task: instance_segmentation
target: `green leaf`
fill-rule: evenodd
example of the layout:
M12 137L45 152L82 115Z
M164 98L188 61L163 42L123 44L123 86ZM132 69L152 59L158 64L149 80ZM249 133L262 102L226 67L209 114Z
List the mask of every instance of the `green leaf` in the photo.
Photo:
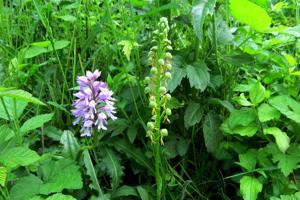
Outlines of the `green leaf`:
M210 75L208 71L208 69L205 63L203 62L199 62L194 65L195 66L189 65L186 68L186 70L187 76L189 80L190 86L200 90L200 91L204 91L208 85L210 81Z
M65 130L61 136L60 143L63 144L63 150L62 152L65 157L70 159L75 160L80 149L80 147L78 143L76 138L75 138L73 133L72 132L67 130L66 132Z
M296 37L300 37L300 25L298 25L294 27L289 27L284 30L283 32L290 34Z
M78 19L72 15L62 15L64 16L59 16L59 18L63 20L68 22L72 22L72 23L76 21Z
M33 47L29 47L26 51L24 58L28 59L31 58L35 57L47 52L47 49L45 47L37 46L31 46Z
M290 144L290 139L285 132L282 132L279 128L275 127L271 127L269 128L265 128L263 131L265 135L269 134L274 136L275 140L276 143L281 152L283 152L284 153L288 148Z
M39 190L41 186L44 183L37 177L32 175L28 175L30 176L23 177L18 180L15 185L11 188L10 193L10 199L13 200L26 200L31 198L38 194L39 194Z
M65 195L60 193L56 193L58 194L55 194L47 198L46 200L77 200L75 198L69 195Z
M193 102L189 102L184 114L184 122L185 128L188 128L200 122L202 118L203 114L203 110L201 104L199 103Z
M259 82L257 82L251 89L249 95L250 95L250 99L253 104L256 105L263 101L265 99L266 93L265 89L261 83Z
M237 128L235 127L241 126L245 126L249 125L253 122L254 122L256 118L256 114L254 109L250 108L243 108L239 110L235 110L231 112L229 117L228 120L228 125L230 129Z
M207 151L208 152L214 154L216 154L219 146L221 142L223 139L223 135L220 131L219 129L220 125L220 120L218 116L215 113L211 111L206 116L203 125L203 130L204 140Z
M6 180L7 174L7 169L4 167L0 167L0 186L5 187Z
M289 174L293 172L293 170L297 168L297 164L299 160L297 156L293 155L285 154L281 153L279 154L275 154L273 157L273 161L276 162L278 161L278 166L283 174L287 177Z
M121 197L131 196L135 196L138 197L138 193L135 187L124 185L118 188L117 189L112 195L112 197L113 199Z
M257 150L253 149L250 149L252 150L248 150L246 153L242 154L239 154L239 165L244 168L248 171L250 172L255 169L256 163L256 158L258 153Z
M4 142L9 140L10 139L15 136L15 133L10 129L8 125L4 125L0 126L0 145Z
M241 93L240 96L234 97L233 96L233 100L237 102L239 105L244 106L252 106L253 104L249 101L247 99L244 94L245 93Z
M259 32L263 32L265 31L270 27L271 23L271 19L268 14L264 9L257 5L247 0L230 0L230 6L231 12L234 17L241 22L246 24L253 28L255 30Z
M138 46L138 43L131 41L127 40L123 40L121 41L117 44L123 46L123 50L122 48L124 54L126 57L128 61L130 61L130 57L133 46L134 47Z
M178 155L183 156L187 153L189 146L190 141L186 139L180 139L180 140L176 142L176 150L178 154Z
M256 200L258 195L262 190L262 186L263 187L259 180L254 177L248 176L243 176L241 180L240 181L240 191L242 195L244 200Z
M40 186L40 191L39 189L40 194L48 195L48 194L56 192L60 192L64 189L81 189L83 185L79 168L74 162L68 159L61 159L57 161L50 161L50 163L46 163L45 165L41 166L41 170L44 172L43 175L44 184Z
M129 127L127 131L127 136L130 142L133 144L135 139L138 132L137 127L133 125Z
M21 126L20 131L23 133L25 133L41 127L47 122L51 120L53 116L53 113L49 113L51 114L47 114L37 115L29 119Z
M102 158L100 164L101 169L105 172L112 178L112 182L111 182L113 190L117 190L116 189L119 185L121 181L121 177L125 174L123 172L123 168L121 165L120 160L121 160L119 156L113 151L107 148L103 147L102 156Z
M270 105L263 103L265 104L261 104L258 108L258 116L260 121L263 122L269 121L275 119L279 119L280 117L280 112L273 107L270 106Z
M24 101L33 103L39 105L45 105L45 104L36 98L32 96L33 95L23 90L15 89L17 90L10 90L4 91L0 91L0 97L10 97L14 98L18 100L22 100Z
M274 97L269 100L269 103L278 110L282 114L298 123L300 123L300 103L288 96L285 96L281 95L283 96L278 96Z
M84 150L83 154L83 158L84 164L86 168L87 172L86 172L88 176L90 176L92 182L93 183L89 186L94 189L102 196L103 194L102 190L98 181L97 175L94 168L90 155L88 151L89 150Z
M18 119L21 115L23 112L25 108L28 104L26 101L15 100L14 98L8 97L3 97L3 101L9 115L9 117L8 117L4 107L0 99L0 118L7 120L9 120L10 117L11 121L13 119ZM16 104L16 117L15 114L14 110L15 111L14 107Z
M36 152L25 147L14 147L5 150L1 152L0 157L0 162L4 164L6 166L10 168L14 168L18 166L27 166L31 164L32 164L40 159L39 155Z
M172 67L171 71L172 77L168 82L168 84L167 89L171 92L173 92L180 84L183 78L186 77L186 70L185 68L181 68L177 67L173 66L175 67Z
M192 23L194 31L199 40L202 40L203 34L203 28L205 17L210 14L211 15L213 14L215 5L216 4L216 0L200 0L193 6L192 11Z

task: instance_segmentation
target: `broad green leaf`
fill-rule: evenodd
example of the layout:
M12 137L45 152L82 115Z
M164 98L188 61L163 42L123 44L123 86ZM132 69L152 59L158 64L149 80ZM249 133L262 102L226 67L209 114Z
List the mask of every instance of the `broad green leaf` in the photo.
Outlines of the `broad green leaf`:
M58 194L55 194L47 198L46 200L77 200L75 198L69 195L65 195L60 193L56 193Z
M76 21L78 19L72 15L65 15L57 17L63 20L68 22L72 22L72 23Z
M138 192L141 199L142 200L150 200L150 198L148 190L141 186L137 186L137 188L136 188Z
M113 190L117 190L116 189L119 185L121 181L121 178L124 174L123 170L123 166L121 166L120 160L121 160L119 156L113 151L105 147L103 147L102 152L102 156L100 164L101 169L105 172L111 177L112 181L111 183Z
M240 96L233 97L233 100L237 102L239 105L244 106L252 106L253 104L249 101L247 99L244 94L245 93L241 93Z
M28 104L26 101L16 100L14 98L8 97L3 97L3 103L2 102L0 98L0 118L7 120L9 120L10 117L11 120L15 119L18 119L21 115L23 112L25 108ZM5 108L5 106L9 115L9 116L8 118ZM16 107L16 114L15 111L15 105ZM3 104L4 103L4 106Z
M194 31L199 40L202 40L203 34L203 28L205 17L208 15L212 15L214 11L215 3L216 5L216 0L198 0L194 6L193 7L191 12L192 16L192 23Z
M296 37L300 37L300 25L298 25L294 27L289 27L284 30L283 32L290 34Z
M259 180L254 177L250 176L243 176L241 180L240 181L240 191L242 195L244 200L256 200L258 195L262 190L262 184Z
M253 104L256 105L263 101L265 99L266 93L264 86L259 82L257 82L251 89L249 93L250 99Z
M265 9L269 9L270 7L270 0L249 0L252 2L256 4Z
M51 120L53 116L53 113L49 113L51 114L45 114L37 115L29 119L21 126L20 131L23 133L25 133L36 129L41 127L47 122Z
M128 128L127 132L127 136L130 142L133 144L135 139L138 132L137 127L133 125L132 125Z
M290 144L290 139L285 132L282 132L279 128L275 127L269 127L271 128L266 128L263 130L264 134L269 134L274 136L275 140L276 143L281 152L283 152L284 153L288 148Z
M278 166L283 174L287 177L289 174L293 172L293 170L297 168L297 164L299 161L298 157L294 155L292 155L280 153L281 154L276 154L273 156L273 160L274 162L278 162Z
M219 129L220 125L220 120L218 116L213 112L211 110L206 116L203 125L203 133L205 145L208 152L214 154L216 153L222 140L223 140L223 135L220 131Z
M138 197L139 195L135 187L124 185L120 187L112 194L112 197L113 199L123 197L130 196L134 196Z
M23 90L15 89L16 90L12 90L2 91L0 93L0 97L10 97L14 98L18 100L22 100L24 101L33 103L39 105L45 105L45 104L36 98L32 96L33 95Z
M8 125L1 125L0 128L0 145L4 142L9 140L10 139L15 136L15 133L10 129Z
M179 139L181 140L177 141L176 146L176 150L178 155L183 156L187 153L189 146L190 141L186 139Z
M246 24L253 28L255 30L259 32L263 32L265 31L270 27L271 23L271 19L268 14L264 9L257 5L247 0L230 0L230 9L232 14L235 18L241 22Z
M57 40L59 41L54 41L53 47L54 45L55 50L59 50L64 48L68 46L70 43L70 41L64 40ZM49 52L53 51L53 49L52 45L49 45L48 49L48 53Z
M172 67L171 71L172 77L168 82L168 84L167 89L171 92L173 92L181 82L182 80L186 75L186 70L185 68L181 68L177 67L173 66L175 67Z
M251 137L255 135L258 130L258 129L257 125L253 124L252 124L245 126L241 126L233 128L230 133L238 134L242 136L246 136Z
M2 163L6 166L10 168L14 168L18 166L27 166L31 164L32 164L40 159L39 155L36 152L25 147L14 147L5 150L1 152L0 157L0 163Z
M40 193L39 192L40 187L43 183L41 179L33 175L28 175L30 176L23 177L18 180L11 189L10 192L10 199L13 200L27 200Z
M250 108L243 108L239 110L235 110L231 112L229 117L228 120L228 125L230 129L237 128L235 127L242 126L246 126L255 121L256 117L256 114L254 109Z
M100 196L103 196L103 192L98 181L97 175L95 170L89 153L88 150L84 150L83 154L83 158L84 164L86 168L87 171L86 172L88 176L90 176L92 183L90 186L98 192Z
M269 101L270 104L275 108L282 114L298 123L300 123L300 103L288 96L278 96L271 98Z
M199 103L193 102L189 102L184 114L184 122L185 128L188 128L200 122L202 118L203 114L203 110L201 104Z
M28 58L27 59L35 57L47 52L47 48L40 46L31 46L33 47L29 47L26 51L24 58Z
M6 180L7 174L7 169L4 167L0 167L0 186L5 187Z
M44 183L40 188L39 192L42 194L47 195L56 192L60 192L64 189L81 189L83 185L81 175L79 169L79 167L72 161L68 159L61 159L57 161L49 161L51 162L41 166L41 171L44 171L42 178L44 182Z
M208 69L205 63L203 62L199 62L194 65L195 66L189 65L186 68L187 77L189 80L190 86L200 90L200 91L204 91L208 85L210 81L210 75L208 71Z
M239 165L248 171L251 171L255 169L256 163L256 158L258 153L257 150L253 149L250 150L249 149L246 153L240 154L239 155Z
M63 144L63 148L62 152L65 157L68 158L73 159L71 160L76 160L77 155L80 149L80 147L78 143L76 138L75 138L73 133L72 132L67 130L66 132L65 130L61 136L60 143Z
M260 121L263 122L264 122L275 119L279 119L280 117L280 112L273 107L272 108L269 104L263 103L265 104L261 104L258 108L258 116Z

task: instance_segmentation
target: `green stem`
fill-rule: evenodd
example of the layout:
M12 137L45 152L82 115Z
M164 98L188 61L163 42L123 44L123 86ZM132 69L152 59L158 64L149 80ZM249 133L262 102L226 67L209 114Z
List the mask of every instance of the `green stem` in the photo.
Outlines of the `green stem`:
M160 170L162 163L161 164L160 147L160 143L158 142L157 141L154 145L154 150L155 166L155 176L157 187L156 194L157 194L156 198L157 200L161 200L161 196L163 184L162 176L161 175Z

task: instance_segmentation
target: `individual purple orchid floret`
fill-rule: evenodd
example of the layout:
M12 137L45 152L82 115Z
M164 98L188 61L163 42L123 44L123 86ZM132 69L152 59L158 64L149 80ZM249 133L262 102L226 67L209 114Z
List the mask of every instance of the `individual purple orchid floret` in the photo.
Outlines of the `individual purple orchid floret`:
M77 82L80 87L80 91L73 95L77 98L73 104L75 109L71 110L72 114L76 117L75 121L73 122L73 126L81 122L82 122L82 126L81 130L82 132L81 137L88 137L92 135L93 127L97 127L99 131L100 130L106 130L107 121L110 117L113 121L118 118L114 115L116 113L114 105L115 100L112 96L113 92L108 89L107 83L101 81L97 81L101 74L100 70L95 70L93 73L89 71L86 72L86 76L77 76Z

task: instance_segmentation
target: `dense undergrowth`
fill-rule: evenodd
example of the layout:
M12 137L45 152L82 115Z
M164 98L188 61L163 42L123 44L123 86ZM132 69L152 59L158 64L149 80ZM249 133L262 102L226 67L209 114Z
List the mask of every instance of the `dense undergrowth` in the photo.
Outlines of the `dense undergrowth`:
M0 177L1 199L23 200L120 199L165 200L190 199L253 200L257 199L286 200L300 199L300 134L300 77L299 61L300 35L299 0L158 0L152 1L130 0L73 0L0 0Z

